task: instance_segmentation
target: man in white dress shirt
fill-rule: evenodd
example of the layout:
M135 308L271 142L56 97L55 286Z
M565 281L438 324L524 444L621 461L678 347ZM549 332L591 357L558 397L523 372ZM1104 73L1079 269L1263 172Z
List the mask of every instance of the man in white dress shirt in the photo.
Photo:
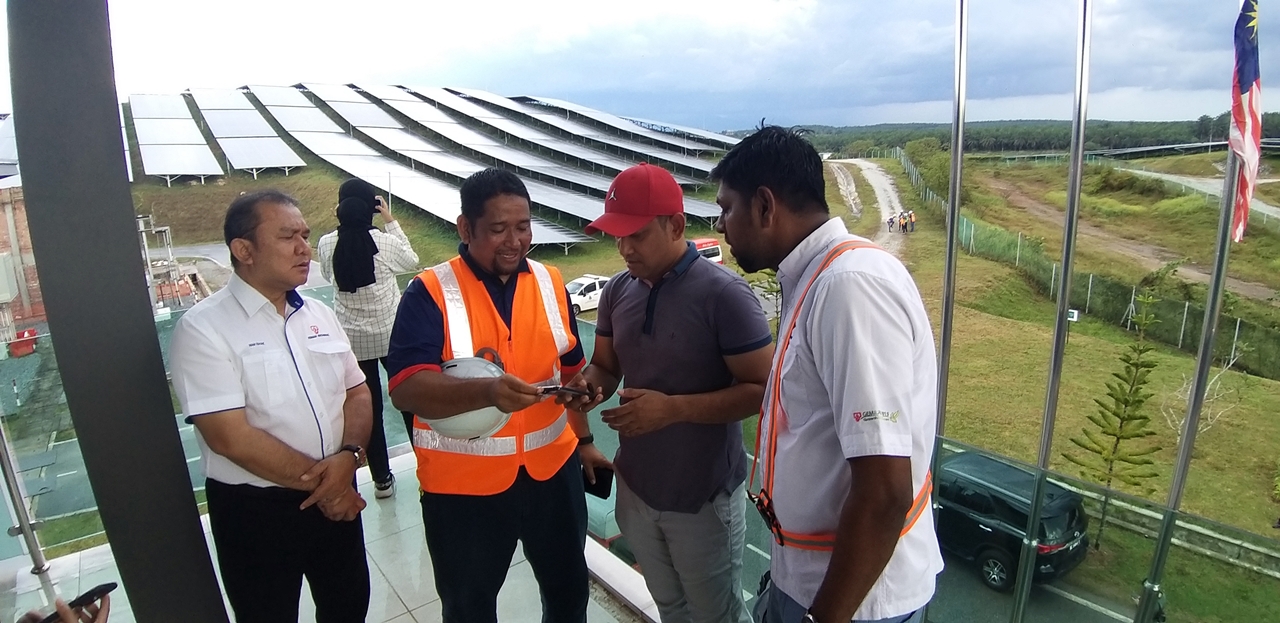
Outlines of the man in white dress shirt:
M749 492L774 536L770 571L772 583L757 605L764 623L874 621L884 623L917 623L933 594L942 563L932 519L930 466L935 437L937 379L932 330L915 283L901 262L866 239L849 234L842 220L830 217L825 198L822 160L814 148L793 130L767 126L736 145L712 170L722 214L717 224L742 268L749 272L774 268L783 293L783 313L759 427L758 464L753 467Z
M234 274L226 287L189 310L175 326L170 352L173 383L184 411L195 426L204 461L210 522L225 591L239 623L297 621L302 579L306 577L315 603L317 623L352 623L365 620L370 588L359 513L366 505L354 488L354 471L362 461L371 421L369 392L350 346L333 312L318 301L301 297L295 289L306 282L310 265L309 229L293 198L275 190L238 196L228 209L223 232L231 253Z

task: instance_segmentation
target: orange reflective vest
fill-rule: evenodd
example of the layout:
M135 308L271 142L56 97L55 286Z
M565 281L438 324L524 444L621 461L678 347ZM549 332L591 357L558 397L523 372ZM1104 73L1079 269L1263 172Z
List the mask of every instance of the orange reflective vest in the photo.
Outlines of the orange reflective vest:
M802 534L786 530L778 520L773 508L772 495L779 428L786 426L787 418L782 402L782 389L783 363L803 305L811 288L825 269L846 252L861 248L880 248L873 243L854 240L841 243L830 250L801 292L785 330L779 331L770 377L768 381L757 433L753 463L748 484L749 497L756 506L779 545L807 550L830 551L835 547L836 534ZM929 473L914 497L912 506L906 515L900 537L904 536L913 528L920 517L929 509L932 490L932 477ZM752 493L761 458L765 458L761 488L758 493ZM762 433L767 430L767 439Z
M497 353L506 372L534 385L560 382L560 357L577 346L568 317L564 282L556 269L528 259L529 272L518 273L510 329L499 314L484 285L459 256L419 273L419 278L443 314L446 332L441 360L476 356L476 352L488 348ZM442 494L494 495L512 486L522 465L535 480L545 481L555 474L576 450L577 439L567 422L565 408L550 398L513 414L508 423L491 437L467 440L446 437L431 429L429 420L415 417L413 443L418 463L418 477L423 491Z

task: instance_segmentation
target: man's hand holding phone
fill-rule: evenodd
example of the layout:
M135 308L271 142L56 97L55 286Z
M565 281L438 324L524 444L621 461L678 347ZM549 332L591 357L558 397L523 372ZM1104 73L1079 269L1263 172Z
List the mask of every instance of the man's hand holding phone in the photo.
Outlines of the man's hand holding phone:
M569 409L581 412L588 412L603 401L603 390L588 382L580 372L570 381L555 392L557 404L562 404Z

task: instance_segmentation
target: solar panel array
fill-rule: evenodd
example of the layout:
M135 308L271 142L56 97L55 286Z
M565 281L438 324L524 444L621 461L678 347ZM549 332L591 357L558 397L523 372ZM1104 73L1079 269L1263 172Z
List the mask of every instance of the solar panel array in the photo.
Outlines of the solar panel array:
M250 171L256 179L261 171L271 168L282 168L286 174L293 168L305 166L305 162L289 147L242 92L235 90L220 90L202 89L189 91L208 128L226 157L231 168Z
M461 145L524 170L555 178L592 189L598 197L596 211L601 210L600 201L608 190L614 174L635 164L616 159L620 166L603 174L584 171L545 157L508 146L448 117L448 121L420 121L424 126ZM523 136L539 139L529 141L538 144L548 144L567 143L516 122L443 89L415 89L411 91L456 115L468 117L500 131L502 126L514 130L516 126L528 129ZM704 218L713 218L719 214L719 209L709 203L686 199L686 212ZM399 101L386 101L395 108ZM584 146L576 146L580 149L590 150ZM541 137L534 137L533 133L540 133Z
M202 183L205 176L224 174L222 170L194 120L183 96L179 95L132 95L129 100L137 142L145 174L163 177L169 185L177 177L185 175L201 177Z
M725 135L687 126L635 117L623 117L627 120L657 131L678 135L682 135L706 142L710 145L727 150L738 144L741 140Z
M654 146L629 140L603 131L581 122L566 118L565 113L557 113L555 107L521 102L474 89L454 89L458 92L485 102L521 122L534 121L551 127L567 136L570 140L606 145L610 150L636 162L642 161L665 165L669 169L674 166L694 174L698 182L706 180L714 163Z
M326 99L332 95L342 98L348 97L318 85L304 84L306 88L320 98L353 127L388 148L449 176L452 182L460 183L467 176L491 163L482 163L445 151L440 144L415 135L379 107L346 86L348 92L364 99L363 103ZM558 165L502 145L452 120L442 121L433 112L423 124L433 131L479 153L514 166L534 160L536 164ZM523 180L534 204L589 221L603 215L602 201L582 194L569 191L524 175ZM399 100L386 100L393 108L405 102Z
M617 116L560 99L541 97L530 98L540 103L572 112L612 129L618 134L627 138L646 139L656 145L672 151L697 154L719 150L702 143L681 138L649 129Z
M250 86L251 90L271 115L295 139L318 157L351 175L364 180L387 193L400 198L449 223L455 222L461 211L457 188L388 158L353 137L331 120L296 88ZM537 218L532 223L534 244L570 244L594 240L584 235ZM342 94L337 98L357 104ZM375 129L392 130L397 129L371 126ZM352 91L354 97L362 97Z

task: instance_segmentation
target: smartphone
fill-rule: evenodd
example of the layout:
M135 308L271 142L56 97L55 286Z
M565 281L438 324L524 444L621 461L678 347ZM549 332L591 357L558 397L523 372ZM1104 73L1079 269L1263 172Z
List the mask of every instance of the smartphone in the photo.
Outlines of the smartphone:
M114 582L109 582L94 587L73 599L67 605L73 610L93 604L118 587L118 584ZM61 621L60 616L57 612L53 612L39 623L57 623ZM62 622L65 623L76 623L74 622Z
M564 393L576 396L590 397L592 395L588 391L559 385L538 386L539 394L544 396L559 393Z
M601 467L594 468L594 474L596 481L594 484L587 481L585 470L583 473L583 479L584 491L589 494L602 499L608 499L611 493L614 474L613 470Z

